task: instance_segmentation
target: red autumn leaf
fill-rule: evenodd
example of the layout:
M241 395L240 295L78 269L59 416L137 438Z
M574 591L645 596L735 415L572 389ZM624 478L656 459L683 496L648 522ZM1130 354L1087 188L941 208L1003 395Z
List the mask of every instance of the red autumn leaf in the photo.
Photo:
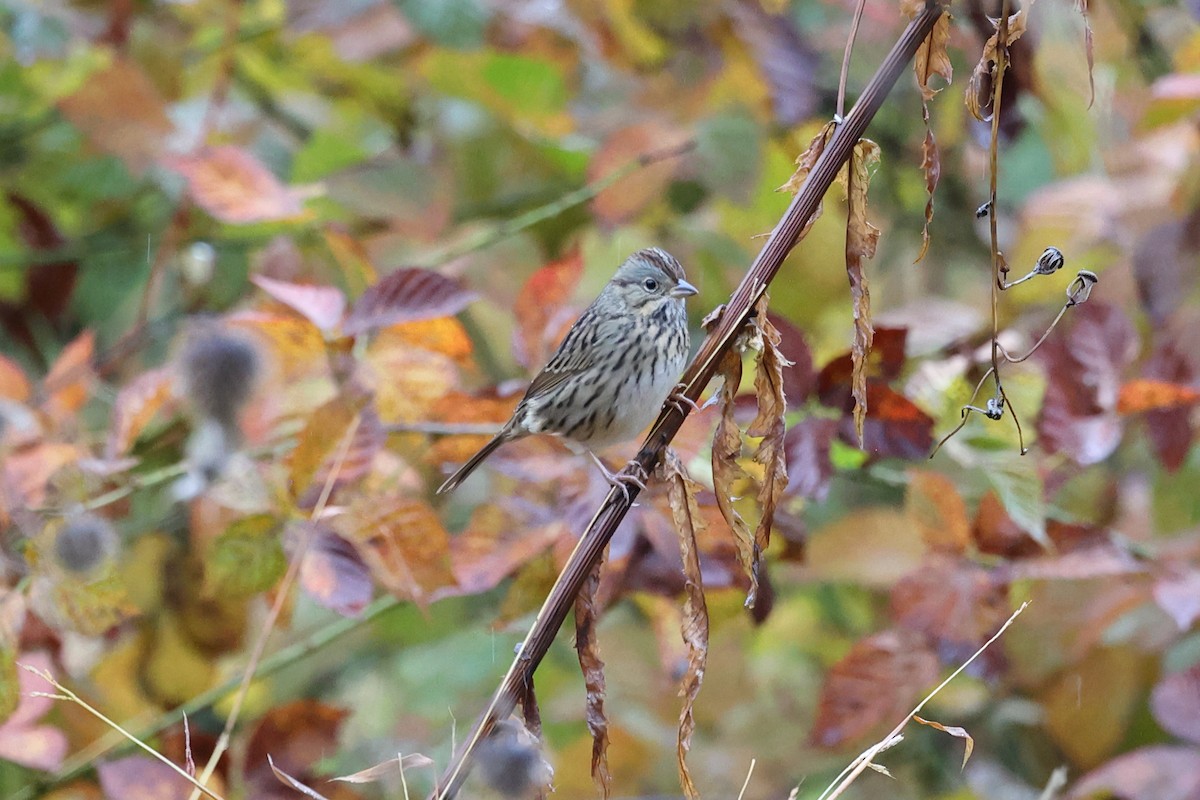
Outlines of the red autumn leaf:
M1190 747L1151 745L1118 756L1083 776L1066 795L1066 800L1090 800L1096 797L1112 797L1124 800L1194 800L1200 796L1200 750Z
M934 420L908 399L880 382L872 380L867 383L867 412L863 429L863 451L874 457L893 457L912 460L924 458L932 448ZM848 443L855 443L853 423L849 417L843 417L841 428L841 438Z
M1188 345L1180 340L1160 333L1152 353L1144 367L1145 378L1166 383L1170 394L1176 395L1169 402L1147 410L1145 421L1147 432L1161 463L1170 471L1178 470L1186 460L1194 438L1194 431L1191 421L1193 404L1200 399L1200 392L1191 386L1197 376ZM1131 384L1126 384L1122 389L1117 409L1121 411L1121 404L1130 400L1126 391Z
M899 625L922 634L936 643L939 656L947 664L960 664L998 630L1010 613L1007 586L983 569L967 562L943 556L933 556L917 571L904 578L893 587L890 598L892 617ZM998 656L985 662L985 668L992 673L998 666ZM990 650L984 653L985 658L994 652Z
M903 327L887 327L879 326L875 330L871 352L867 364L867 377L889 382L899 377L904 368L907 337L907 329ZM817 393L822 404L841 410L852 410L851 387L853 376L853 361L851 353L846 353L828 362L817 375Z
M828 494L830 483L835 471L830 456L832 443L837 434L838 420L811 416L805 418L788 429L785 438L785 447L788 459L787 468L789 481L787 491L801 497L822 501Z
M548 549L568 533L567 526L558 520L522 529L517 522L506 510L495 504L484 504L477 507L466 528L451 540L451 559L457 592L476 594L492 589L523 565Z
M330 705L313 700L303 699L271 708L258 723L247 745L245 760L245 773L249 797L287 797L285 793L279 792L273 770L274 765L292 775L299 776L300 780L310 781L314 774L314 767L320 760L336 750L340 728L348 712Z
M830 669L821 691L816 718L810 738L816 746L832 748L854 743L885 724L892 725L904 718L918 699L918 693L930 687L938 677L937 660L920 635L900 630L888 630L870 636L856 643L849 653Z
M169 800L186 800L190 795L193 787L188 781L165 764L147 756L136 755L99 764L97 770L101 786L107 800L132 800L137 798Z
M176 156L165 159L165 164L187 178L189 194L197 204L216 219L231 224L243 224L284 220L298 217L303 210L299 198L250 153L238 147L225 145L193 155Z
M575 313L567 305L583 273L582 253L577 247L561 259L546 264L533 273L519 292L514 310L517 324L513 340L513 351L517 362L528 368L536 368L547 361L551 349L557 345L559 337L574 319ZM567 318L562 319L564 310Z
M251 276L251 281L272 297L298 312L314 324L320 331L327 332L334 330L341 321L345 312L346 300L344 294L336 287L292 283L273 279L262 275Z
M1043 552L1042 547L1022 528L1009 516L997 494L993 491L988 491L981 499L973 523L971 532L973 540L981 552L1010 558L1037 555Z
M777 349L780 355L789 363L783 367L783 389L789 408L795 408L806 402L816 385L816 376L812 354L803 332L788 320L770 311L767 318L771 325L778 331L780 339Z
M89 143L99 151L116 156L136 175L140 175L162 151L174 128L166 110L166 104L154 84L135 61L121 56L106 68L91 73L76 91L58 101L58 108L67 119L81 131Z
M344 616L357 616L372 599L373 585L369 569L351 543L324 528L317 531L301 566L299 576L300 584L317 603Z
M399 323L455 315L476 299L476 294L464 288L456 281L429 270L418 268L404 268L392 272L367 289L355 304L343 323L343 332L347 335L355 335L374 329Z
M1137 334L1127 316L1118 307L1094 301L1075 309L1073 324L1064 334L1050 337L1038 352L1047 367L1048 384L1037 426L1042 446L1050 452L1063 453L1082 465L1094 464L1108 457L1120 442L1123 426L1116 412L1123 368L1136 356L1138 347Z
M1155 687L1150 697L1150 706L1155 718L1163 728L1177 737L1184 739L1194 744L1200 744L1200 663L1185 670L1166 675Z

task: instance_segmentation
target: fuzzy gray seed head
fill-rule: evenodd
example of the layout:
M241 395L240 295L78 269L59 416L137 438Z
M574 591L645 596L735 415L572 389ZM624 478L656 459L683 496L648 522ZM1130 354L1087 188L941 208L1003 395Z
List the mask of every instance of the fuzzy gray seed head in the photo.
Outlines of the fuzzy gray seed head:
M228 426L235 426L238 412L252 394L261 369L261 357L255 345L246 338L218 330L196 332L185 345L182 356L182 370L188 396L202 414Z
M79 573L87 573L116 554L119 547L119 538L111 523L106 519L90 514L80 514L66 522L55 538L54 545L54 554L58 564L68 571Z

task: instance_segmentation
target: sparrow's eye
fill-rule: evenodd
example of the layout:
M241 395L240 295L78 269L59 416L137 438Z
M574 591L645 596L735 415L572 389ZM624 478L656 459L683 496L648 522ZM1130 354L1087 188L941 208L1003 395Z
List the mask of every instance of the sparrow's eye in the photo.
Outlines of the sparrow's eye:
M659 287L658 281L652 278L648 278L644 280L643 285L646 290L650 292L658 291L657 290Z

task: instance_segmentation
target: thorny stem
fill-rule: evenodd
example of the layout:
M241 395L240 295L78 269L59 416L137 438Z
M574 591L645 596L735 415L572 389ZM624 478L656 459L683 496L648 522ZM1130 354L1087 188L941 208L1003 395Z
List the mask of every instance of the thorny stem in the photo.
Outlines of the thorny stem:
M835 177L870 122L944 10L939 0L928 0L923 10L906 28L832 138L729 301L715 329L708 335L683 377L684 395L695 402L716 372L717 367L750 316L752 309L780 268ZM455 754L430 797L443 800L455 797L470 769L475 748L497 722L509 716L566 618L574 599L640 491L635 485L624 493L612 488L585 530L526 636L517 655L485 711L478 718L460 749ZM687 404L667 402L637 456L638 468L649 474L691 410ZM628 466L623 474L635 474Z

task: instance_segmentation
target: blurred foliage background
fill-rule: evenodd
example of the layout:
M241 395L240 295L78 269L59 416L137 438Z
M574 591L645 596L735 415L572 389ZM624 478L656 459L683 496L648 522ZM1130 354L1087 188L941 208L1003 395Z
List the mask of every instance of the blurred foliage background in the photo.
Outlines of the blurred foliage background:
M302 780L354 772L403 752L446 761L452 740L484 706L565 557L607 488L584 462L546 440L512 444L481 477L447 500L431 492L506 416L567 325L633 249L656 244L678 256L701 293L690 305L695 342L702 317L729 296L788 203L793 160L832 114L854 4L840 0L494 0L0 0L0 511L4 564L0 614L0 795L31 798L187 797L188 786L144 755L92 758L107 729L74 705L20 695L44 687L15 662L43 665L98 708L182 764L186 748L175 707L190 708L190 750L202 765L233 707L231 696L274 603L263 675L251 683L230 752L215 779L225 797L294 797L264 767L267 752ZM769 556L770 597L751 614L727 527L703 495L709 527L701 547L712 632L689 765L704 796L736 797L755 758L745 798L811 798L1028 599L1033 603L1006 635L930 705L928 716L974 735L974 756L961 770L961 741L922 727L882 758L896 780L868 773L846 797L1034 800L1060 764L1071 778L1062 795L1184 800L1200 796L1200 460L1192 443L1197 415L1200 45L1196 3L1113 0L1086 11L1060 0L1029 4L1027 34L1014 45L1000 127L998 228L1006 260L1020 276L1053 244L1068 266L1001 296L998 335L1012 353L1027 351L1061 308L1070 272L1091 269L1101 280L1089 303L1071 311L1034 358L1005 370L1005 385L1033 452L1021 458L1013 420L973 420L930 462L931 445L955 426L986 361L991 328L988 222L975 214L987 195L988 127L969 116L961 97L999 4L958 0L949 42L956 81L929 104L941 159L929 253L917 264L926 203L920 92L906 75L867 132L883 151L871 188L870 218L884 233L869 272L878 337L865 449L857 448L842 385L854 325L844 263L846 205L839 188L772 288L771 307L793 365L787 370L789 483ZM651 492L614 541L601 590L615 797L678 796L674 744L681 660L679 554L661 493ZM546 747L559 797L595 797L579 667L565 632L537 674ZM868 0L848 74L850 102L906 22L896 5ZM705 485L714 411L688 421L675 448ZM368 315L363 292L389 274L402 298L383 318ZM398 775L373 786L326 789L333 798L399 796ZM414 795L430 786L432 770L407 773ZM737 508L756 519L751 485Z

